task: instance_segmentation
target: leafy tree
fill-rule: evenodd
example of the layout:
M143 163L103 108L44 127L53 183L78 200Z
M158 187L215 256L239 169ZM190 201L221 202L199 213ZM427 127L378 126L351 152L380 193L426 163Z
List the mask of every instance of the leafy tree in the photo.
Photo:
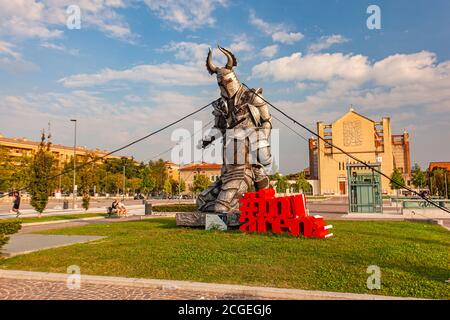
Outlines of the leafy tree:
M283 176L277 181L276 188L277 192L281 193L285 193L289 188L289 185L287 177Z
M125 194L125 190L123 190L123 174L119 173L114 173L116 174L112 174L112 180L113 190L116 190L116 193L119 194L121 189Z
M62 175L60 179L58 177L58 185L60 181L61 183L61 187L64 192L68 192L69 193L73 192L73 156L72 158L69 162L65 164L62 170L64 170L61 172L66 172L66 173ZM75 183L76 185L80 185L80 177L77 173Z
M400 172L398 168L395 168L390 177L392 181L391 180L390 185L391 189L396 190L398 190L402 188L401 185L402 187L405 183L402 173ZM395 183L396 182L398 183Z
M7 149L1 146L0 147L0 190L2 191L6 191L11 188L11 177L14 171L14 167L11 160Z
M127 184L130 189L133 190L133 193L140 190L141 189L142 179L140 178L135 177L133 178L129 179Z
M163 159L159 159L159 160L149 162L149 166L151 173L151 174L155 180L155 186L154 190L159 192L164 191L165 180L166 181L168 177L168 176L164 160Z
M302 172L298 174L298 177L295 183L295 185L298 191L302 191L304 193L310 193L311 191L311 186L309 182L307 180L304 172Z
M280 175L282 174L277 173L273 176L273 180L277 181L276 182L276 191L279 193L285 193L286 191L289 187L288 178L285 176Z
M141 171L140 175L141 179L141 191L147 194L153 190L154 189L156 185L155 178L154 178L150 169L147 165Z
M7 148L0 146L0 191L16 190L21 189L25 187L29 184L29 174L31 158L24 154L20 157L10 156Z
M168 179L166 179L164 183L164 192L167 194L171 194L172 192L172 184L170 180Z
M171 193L173 194L177 194L179 190L179 182L173 179L170 179L171 187Z
M422 171L419 165L417 164L416 163L412 169L412 173L411 174L412 178L411 180L413 184L416 188L423 188L426 184L427 180L427 176L425 171Z
M48 203L48 199L51 192L51 183L49 179L52 169L54 163L53 156L50 151L51 142L46 141L45 132L43 131L41 136L41 140L37 152L34 156L30 168L30 182L29 191L31 195L30 203L39 214L39 218Z
M430 174L430 190L432 195L436 195L443 196L447 198L450 196L450 192L449 191L450 187L449 182L450 184L450 175L448 171L444 168L435 167L437 168L433 168L432 172ZM447 190L447 196L445 193Z
M16 159L11 159L9 167L12 168L12 173L9 181L10 189L18 190L26 187L30 182L30 167L32 158L23 154L20 158ZM50 181L51 184L55 181Z
M180 193L186 191L186 184L184 180L182 179L180 179L179 190Z
M119 159L108 159L105 163L106 170L110 173L114 174L118 173L122 174L123 172L123 168L125 165L125 176L128 178L138 177L139 173L139 168L136 164L133 158L129 158L123 157Z
M193 192L201 192L207 188L211 183L211 181L206 175L200 174L196 174L194 177L192 189Z
M186 189L186 185L183 179L179 179L179 181L172 179L171 180L172 190L172 194L177 194L185 191Z
M106 167L104 164L98 163L96 162L92 163L93 168L92 187L92 191L99 192L103 190L105 190L106 174Z
M95 167L94 163L87 163L94 159L93 155L90 154L84 157L78 170L78 174L80 181L80 192L82 196L82 207L86 210L88 210L90 202L90 192L93 186L94 180Z

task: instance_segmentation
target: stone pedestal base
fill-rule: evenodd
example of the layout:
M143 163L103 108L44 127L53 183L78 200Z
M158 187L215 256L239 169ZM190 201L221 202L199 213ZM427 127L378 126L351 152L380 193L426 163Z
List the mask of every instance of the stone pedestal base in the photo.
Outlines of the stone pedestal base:
M227 229L227 216L226 214L220 215L213 213L206 213L205 225L205 229L208 230L213 230L218 229L216 230L226 231Z
M206 212L180 212L176 214L176 226L197 227L205 227ZM227 216L227 225L230 227L237 227L240 225L239 218L239 213L229 213Z

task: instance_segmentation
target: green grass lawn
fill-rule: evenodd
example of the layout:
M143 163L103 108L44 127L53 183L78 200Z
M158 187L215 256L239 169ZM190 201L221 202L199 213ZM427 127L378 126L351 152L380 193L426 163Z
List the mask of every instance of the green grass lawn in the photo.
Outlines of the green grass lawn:
M446 281L449 277L449 255L450 233L438 225L408 222L332 221L334 237L327 239L308 239L268 234L245 234L238 231L221 232L198 229L177 228L173 218L156 218L142 221L101 224L47 231L48 234L91 235L107 236L107 238L93 242L37 252L0 261L0 268L65 273L68 266L77 265L81 267L81 272L85 274L184 280L334 291L445 299L449 297ZM367 268L371 265L378 265L381 269L382 289L370 291L366 288Z
M19 220L23 223L47 222L49 221L70 220L83 218L98 217L105 216L108 214L102 213L84 213L82 214L70 214L64 215L46 216L45 214L40 218L36 217L22 218L16 219L18 218L4 219L6 221Z
M199 207L195 204L170 204L168 205L156 205L152 207L152 211L160 213L161 212L188 212L197 211Z

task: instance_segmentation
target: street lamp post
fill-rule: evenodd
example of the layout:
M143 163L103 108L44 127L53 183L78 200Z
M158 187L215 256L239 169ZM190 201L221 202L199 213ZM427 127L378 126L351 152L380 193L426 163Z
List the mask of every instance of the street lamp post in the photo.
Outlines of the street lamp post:
M76 145L77 125L77 121L76 119L72 119L69 121L74 122L74 138L73 157L73 209L77 208L76 207L76 196L77 198L76 191Z
M123 202L125 199L125 188L126 184L125 179L126 179L125 172L125 165L123 165Z
M444 171L445 177L445 192L444 199L447 199L448 197L448 184L447 186L448 171L446 170Z

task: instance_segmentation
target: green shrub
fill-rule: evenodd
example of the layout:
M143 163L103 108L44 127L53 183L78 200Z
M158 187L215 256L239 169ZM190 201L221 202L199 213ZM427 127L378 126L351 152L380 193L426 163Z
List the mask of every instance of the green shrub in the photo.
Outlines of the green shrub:
M173 205L169 205L153 206L153 209L152 207L153 212L188 212L197 211L198 209L196 204L177 204Z
M2 234L0 234L0 251L3 246L4 245L6 244L9 239L9 238L5 236ZM0 258L1 260L1 255Z
M0 252L2 247L6 244L9 239L6 235L14 234L15 233L21 229L21 222L19 221L0 221Z
M20 230L21 228L21 221L18 220L14 221L1 221L0 219L0 234L5 235L13 234Z

